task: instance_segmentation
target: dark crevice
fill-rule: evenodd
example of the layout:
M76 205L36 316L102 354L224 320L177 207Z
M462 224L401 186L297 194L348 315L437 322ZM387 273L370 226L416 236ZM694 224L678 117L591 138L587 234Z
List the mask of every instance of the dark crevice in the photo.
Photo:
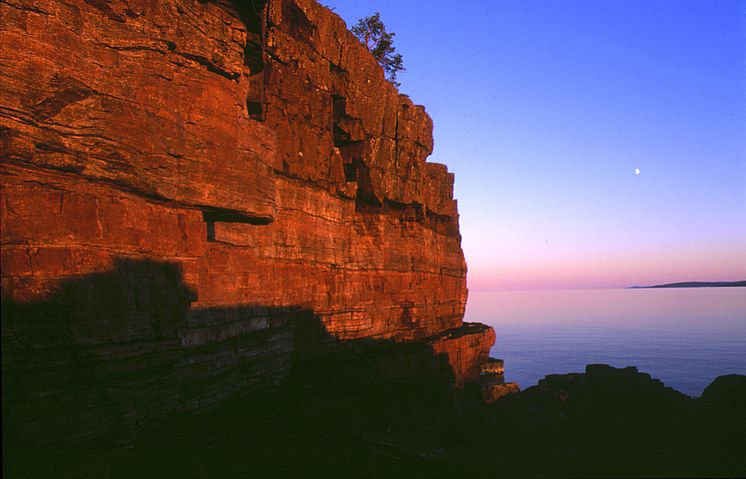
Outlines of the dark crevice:
M7 1L4 2L4 4L12 8L16 9L20 11L29 12L45 15L50 15L50 12L41 9L35 6L23 5L17 5Z
M352 145L363 145L361 138L363 134L363 130L360 119L349 116L346 109L346 97L332 94L332 115L331 122L334 146L340 148Z
M288 0L283 0L282 5L283 19L286 19L289 34L298 40L309 43L317 27L311 22L303 11L295 2Z
M342 74L342 75L347 73L347 70L340 66L332 62L329 62L329 68L330 72L337 74Z
M232 210L216 208L212 208L208 209L203 209L203 219L208 222L222 222L241 223L257 225L266 225L272 223L273 219L269 217L254 216Z
M35 150L44 152L57 153L64 153L68 151L63 143L59 143L41 142L36 142L34 146L35 146Z
M264 121L264 110L262 101L254 101L249 98L247 101L247 111L250 117L251 118L258 121Z
M192 60L206 67L208 71L212 72L231 80L235 80L240 75L237 73L230 73L220 68L207 58L199 55L190 54L185 52L177 51L177 44L168 40L163 40L169 51L173 52L187 59Z
M250 67L262 66L263 60L260 54L262 46L262 32L266 27L266 12L265 8L267 3L265 0L232 0L231 2L235 11L247 30L247 48L250 44L253 49L247 49L244 53L244 60L246 65Z
M433 212L428 209L425 214L425 223L428 228L443 235L452 236L460 236L458 225L450 216L442 215Z
M346 111L346 97L332 94L332 129L334 145L339 148L345 143L350 142L350 133L344 129L341 124L342 120L348 118Z
M338 95L332 95L332 117L331 121L333 138L333 143L342 158L345 180L346 182L357 182L356 203L364 207L372 206L377 207L381 205L373 190L370 178L370 171L363 161L365 153L365 141L353 140L348 127L355 128L346 110L346 97ZM334 65L330 63L330 68Z
M458 223L450 216L439 214L429 210L425 205L418 203L411 203L407 204L388 199L384 199L382 203L376 198L372 202L369 196L364 195L358 198L357 207L357 211L373 214L380 214L390 216L395 218L402 223L408 223L415 222L430 230L442 235L454 237L459 237ZM351 165L352 168L357 165Z
M332 94L332 109L335 120L347 117L346 108L346 99L344 96L336 95Z
M178 54L188 59L195 61L201 65L205 66L209 72L215 73L226 78L230 80L235 80L240 75L237 73L231 73L224 70L220 68L208 59L202 56L182 52L178 52Z
M350 182L357 182L357 177L356 164L352 163L347 163L343 165L345 181Z
M84 0L85 3L98 10L105 14L108 18L112 20L123 24L126 20L123 16L115 12L111 7L109 3L104 0Z
M216 242L215 229L215 223L236 223L256 225L267 225L273 222L273 218L269 217L254 216L232 210L216 208L211 208L202 210L203 219L206 223L207 233L207 242Z
M363 206L372 206L379 207L382 205L380 200L375 194L370 175L370 169L359 160L355 161L356 173L356 177L358 185L356 196L356 205Z
M164 51L160 49L148 46L140 45L131 46L117 45L112 45L104 43L97 44L103 46L112 50L119 51L135 51L133 52L142 51L148 51L160 54L164 54Z
M56 91L50 96L37 103L30 108L30 112L33 118L38 121L48 120L56 115L68 106L81 101L95 94L95 91L80 81L71 77L64 77L57 74L50 83L50 87Z
M424 220L426 215L424 206L418 203L406 204L387 199L384 202L384 207L383 209L385 213L391 213L397 216L401 222L417 222L422 223Z
M267 8L267 2L263 0L233 0L232 4L239 17L246 27L247 32L246 45L244 51L244 63L249 69L249 94L246 101L247 110L251 118L258 121L264 121L265 115L265 85L269 71L269 64L266 60L267 54L266 50Z
M214 242L216 241L215 230L215 225L214 221L208 221L206 219L207 242Z
M335 123L332 130L333 132L333 138L334 146L339 148L345 145L352 143L360 143L358 142L351 142L349 133L343 129L337 124Z

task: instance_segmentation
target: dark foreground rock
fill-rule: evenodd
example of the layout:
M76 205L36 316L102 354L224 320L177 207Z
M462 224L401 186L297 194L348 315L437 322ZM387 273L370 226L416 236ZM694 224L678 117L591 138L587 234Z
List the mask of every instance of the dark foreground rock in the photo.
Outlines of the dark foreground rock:
M463 389L453 388L453 375L445 360L436 361L426 346L414 344L363 345L297 365L288 384L224 404L217 409L196 414L173 414L130 448L53 448L20 450L4 448L6 477L485 477L742 477L746 471L746 412L744 391L746 376L723 376L716 379L699 399L693 399L632 368L617 369L603 365L589 365L584 373L547 376L540 384L487 405L481 400L479 387L473 382ZM412 374L399 373L407 368Z
M558 477L572 476L595 477L714 477L743 476L746 472L746 376L734 375L718 377L705 391L701 399L692 399L633 367L619 369L604 365L588 365L584 374L548 375L537 385L495 403L493 410L497 424L511 432L510 446L514 453L513 460L527 464L527 469L539 475Z

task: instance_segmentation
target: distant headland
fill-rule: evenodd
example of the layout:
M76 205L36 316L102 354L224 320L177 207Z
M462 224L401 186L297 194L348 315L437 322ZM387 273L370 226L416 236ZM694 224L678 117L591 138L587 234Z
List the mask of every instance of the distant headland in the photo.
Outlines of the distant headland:
M746 280L740 281L728 281L706 282L695 281L670 283L658 285L642 286L632 286L627 289L639 289L662 288L694 288L717 287L746 287Z

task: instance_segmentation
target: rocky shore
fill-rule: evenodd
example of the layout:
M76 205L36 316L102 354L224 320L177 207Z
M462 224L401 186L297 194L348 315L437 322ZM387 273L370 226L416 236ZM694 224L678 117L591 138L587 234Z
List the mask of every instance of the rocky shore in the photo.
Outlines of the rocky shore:
M384 344L358 347L297 365L287 384L223 404L208 412L171 414L129 448L48 446L44 448L19 448L9 442L4 448L4 469L15 477L316 477L739 477L746 471L746 376L721 376L711 383L699 398L691 398L632 368L617 369L603 365L589 365L584 373L548 376L537 385L485 404L476 382L457 390L446 364L432 364L430 351L413 343L408 345ZM419 365L419 372L407 375L402 365Z

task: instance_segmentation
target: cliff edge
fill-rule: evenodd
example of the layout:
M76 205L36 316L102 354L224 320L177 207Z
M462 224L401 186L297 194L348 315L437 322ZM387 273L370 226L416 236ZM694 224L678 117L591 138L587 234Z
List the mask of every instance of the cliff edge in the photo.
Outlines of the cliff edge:
M425 111L387 82L380 67L335 14L311 0L236 1L10 0L0 3L0 118L4 417L13 436L31 441L96 441L103 437L128 437L167 414L202 410L258 388L283 382L296 361L364 342L422 342L448 363L456 388L477 379L495 336L490 327L462 323L468 288L452 176L443 165L426 162L433 148L432 121Z

